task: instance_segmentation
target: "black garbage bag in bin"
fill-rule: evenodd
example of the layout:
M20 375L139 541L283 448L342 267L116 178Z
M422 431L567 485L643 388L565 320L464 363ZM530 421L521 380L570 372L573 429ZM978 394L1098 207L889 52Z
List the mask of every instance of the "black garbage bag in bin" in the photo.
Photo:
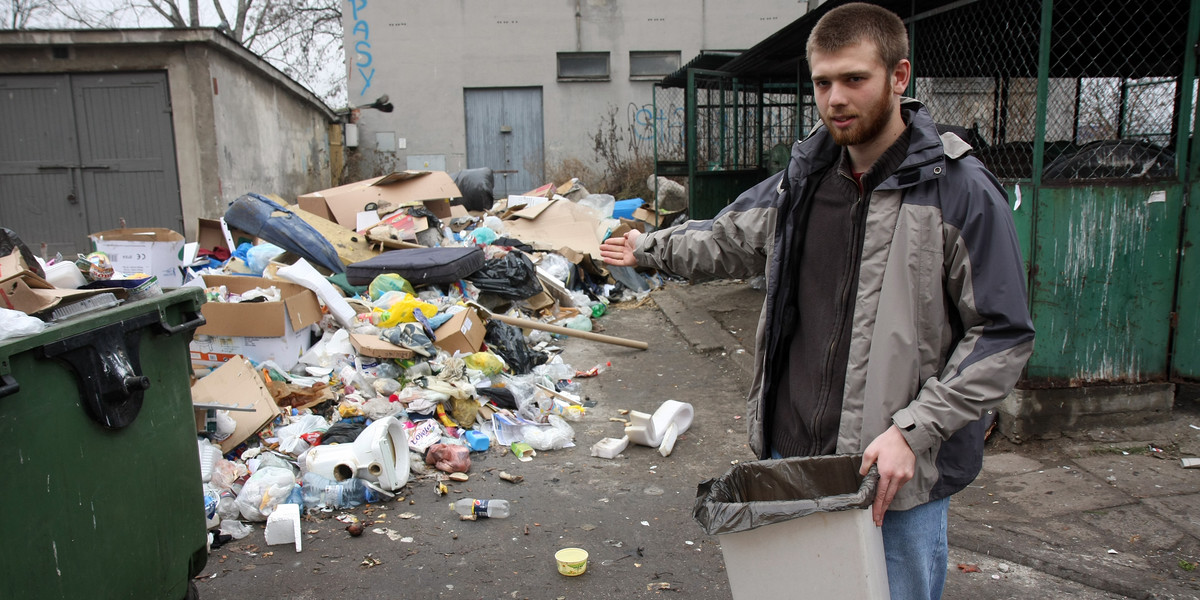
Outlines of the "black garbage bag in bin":
M873 465L865 477L859 475L862 459L862 454L800 457L740 463L717 479L710 479L699 484L692 516L708 534L713 535L747 531L763 526L783 522L815 513L869 508L873 503L878 482L877 467Z

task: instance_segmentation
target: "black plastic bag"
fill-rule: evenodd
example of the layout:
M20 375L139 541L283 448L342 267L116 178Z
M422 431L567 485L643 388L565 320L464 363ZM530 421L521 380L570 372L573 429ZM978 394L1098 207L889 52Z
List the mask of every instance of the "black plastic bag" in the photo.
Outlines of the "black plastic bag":
M868 508L873 504L878 480L877 468L873 465L865 478L859 475L862 459L862 454L801 457L749 462L736 465L719 478L707 480L699 485L693 512L694 519L711 535L747 531L762 526L783 522L815 513Z
M488 322L484 339L490 351L502 357L514 374L521 375L530 373L534 367L545 362L548 358L545 353L530 349L524 338L520 328L498 321L493 320Z
M332 424L321 436L321 444L326 445L336 443L352 443L365 428L366 424L358 419L346 419Z
M522 252L513 251L498 259L487 260L482 267L466 278L478 287L481 292L488 292L506 299L517 300L529 298L544 290L537 276L536 268L530 259Z
M507 409L516 410L518 406L512 391L506 388L494 387L480 387L476 389L477 394L485 396L499 407Z
M456 185L462 194L463 206L469 211L486 211L491 209L495 201L493 193L494 187L494 175L491 168L484 167L473 169L467 169L459 171L450 175Z

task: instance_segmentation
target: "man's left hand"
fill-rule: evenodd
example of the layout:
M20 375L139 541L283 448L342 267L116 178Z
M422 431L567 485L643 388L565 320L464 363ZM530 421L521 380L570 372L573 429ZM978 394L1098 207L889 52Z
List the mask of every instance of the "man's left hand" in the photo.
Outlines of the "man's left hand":
M884 515L899 489L915 475L915 456L898 427L893 425L868 445L864 453L860 474L865 476L872 464L878 464L879 480L873 508L873 520L877 526L882 526Z

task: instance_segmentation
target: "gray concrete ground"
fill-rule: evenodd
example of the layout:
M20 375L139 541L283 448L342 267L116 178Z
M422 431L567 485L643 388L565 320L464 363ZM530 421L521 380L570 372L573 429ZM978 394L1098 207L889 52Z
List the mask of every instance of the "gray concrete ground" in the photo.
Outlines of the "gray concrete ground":
M302 524L304 549L265 545L260 524L249 537L214 550L198 583L202 598L391 598L649 598L675 591L688 598L723 600L732 598L717 537L707 536L691 517L698 482L723 474L734 461L753 460L745 442L744 400L753 336L762 294L744 282L714 282L697 285L671 283L640 306L618 305L597 322L607 334L650 341L651 349L644 352L578 339L562 340L565 361L580 369L611 360L612 366L598 377L582 381L582 393L596 404L575 427L575 447L541 453L527 464L498 449L474 454L470 481L451 485L449 496L437 497L432 475L414 475L401 500L347 511L368 523L367 534L352 539L333 513L312 515ZM1179 457L1200 455L1200 414L1191 403L1181 403L1166 423L1128 428L1114 427L1084 431L1052 441L1013 445L997 434L991 438L983 474L951 503L951 552L945 597L991 600L1038 598L1120 599L1129 598L1183 599L1200 597L1200 582L1191 567L1200 561L1200 521L1193 514L1200 489L1200 470L1181 469ZM666 399L689 401L696 409L695 421L668 458L646 447L631 447L613 461L590 456L589 447L603 437L620 437L624 409L651 412ZM445 503L461 497L501 497L513 501L513 516L502 520L467 522L454 520ZM587 574L572 579L557 574L552 557L555 549L579 545L592 553ZM519 485L498 479L500 470L526 477Z
M1180 458L1200 456L1200 410L1194 398L1182 393L1167 421L1125 427L1122 422L1064 434L1056 439L1013 444L997 433L990 438L982 473L970 487L952 498L950 532L952 553L946 598L979 595L974 585L986 586L989 578L1012 578L1016 568L1027 569L1023 577L1080 584L1093 590L1077 589L1066 595L1077 597L1086 591L1116 595L1090 596L1171 599L1200 598L1200 546L1200 469L1183 469ZM754 330L762 294L746 282L670 285L655 294L664 313L697 350L725 355L744 367L750 364ZM1037 593L1021 597L1056 597L1061 594ZM979 566L980 573L970 572L971 565ZM711 328L709 321L720 323L719 329Z

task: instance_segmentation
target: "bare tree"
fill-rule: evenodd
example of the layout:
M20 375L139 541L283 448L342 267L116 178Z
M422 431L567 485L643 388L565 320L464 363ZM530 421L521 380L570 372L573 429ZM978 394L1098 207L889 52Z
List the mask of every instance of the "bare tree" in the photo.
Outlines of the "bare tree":
M346 86L340 0L0 0L12 8L4 17L12 16L13 28L66 26L71 28L168 27L175 28L214 27L260 56L334 106L345 105ZM24 10L18 20L17 6Z
M49 13L51 9L51 0L0 0L0 13L3 17L3 22L0 29L25 29L30 21L36 19L40 13Z

